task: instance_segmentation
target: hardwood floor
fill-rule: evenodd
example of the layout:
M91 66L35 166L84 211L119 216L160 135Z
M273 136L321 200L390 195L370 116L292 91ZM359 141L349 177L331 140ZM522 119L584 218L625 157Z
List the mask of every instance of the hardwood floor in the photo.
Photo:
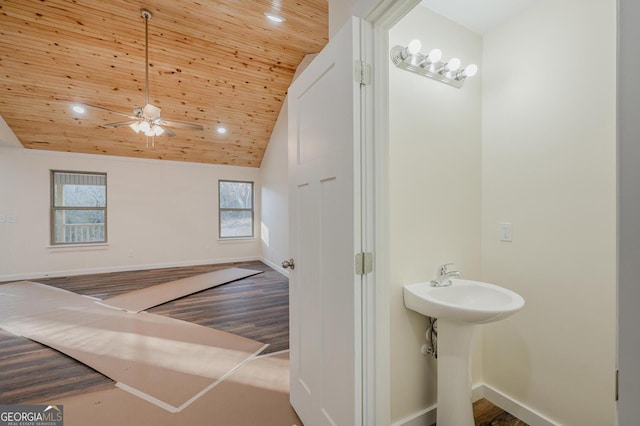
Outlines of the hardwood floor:
M473 413L475 422L475 426L528 426L528 425L485 399L481 399L473 403ZM437 426L435 423L429 426Z
M50 397L54 398L111 388L115 385L113 381L80 362L57 351L25 338L16 336L0 329L0 405L7 405L31 402L36 403Z
M147 311L214 328L270 344L264 353L270 353L288 349L288 279L262 263L257 261L218 265L212 265L88 275L33 280L46 284L102 299L146 287L194 275L230 267L236 267L265 271L260 274L184 297L153 308ZM34 402L114 387L113 381L83 364L63 354L35 342L0 330L0 405Z
M481 399L473 404L475 422L476 426L528 426L527 424L501 409L485 399Z

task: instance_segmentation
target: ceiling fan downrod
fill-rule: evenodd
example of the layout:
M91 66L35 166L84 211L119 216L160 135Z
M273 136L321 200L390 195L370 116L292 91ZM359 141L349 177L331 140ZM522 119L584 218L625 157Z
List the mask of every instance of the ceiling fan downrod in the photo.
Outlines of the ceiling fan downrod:
M145 20L145 105L149 103L149 71L148 48L148 21L152 18L153 14L149 10L145 9L140 10L141 15Z
M95 105L85 104L86 105L112 113L126 116L130 120L104 124L105 127L116 127L129 126L136 133L142 132L148 137L154 137L164 134L171 137L176 135L169 127L175 127L202 131L205 128L199 124L177 121L160 119L161 109L149 103L149 37L148 24L153 15L148 9L140 9L140 15L145 21L145 105L142 107L135 107L133 110L133 115ZM154 139L152 139L151 147L154 145Z

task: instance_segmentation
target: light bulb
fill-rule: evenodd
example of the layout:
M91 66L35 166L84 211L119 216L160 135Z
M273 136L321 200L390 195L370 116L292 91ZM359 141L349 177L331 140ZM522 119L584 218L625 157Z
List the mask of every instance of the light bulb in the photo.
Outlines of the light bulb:
M427 69L428 67L429 71L432 71L432 65L440 61L442 54L441 50L437 49L434 49L430 51L428 55L424 57L422 61L419 64L420 67Z
M139 130L145 133L145 134L150 130L150 126L148 122L146 121L142 121L139 125Z
M155 136L159 136L163 134L165 130L160 126L158 125L153 125L150 130L152 131Z
M72 110L76 113L80 114L84 114L86 112L85 108L79 105L74 105L72 108Z
M281 23L285 21L286 19L283 17L274 13L266 12L263 14L271 21L277 23Z
M463 75L466 77L472 77L477 74L478 69L477 65L473 64L469 64L463 71Z
M447 67L448 71L456 71L460 66L460 60L457 58L453 58L447 63Z
M217 128L217 133L223 135L221 134L225 134L227 130L226 129L226 128L221 126Z
M411 41L410 41L407 47L407 52L412 55L419 53L422 46L420 41L416 39Z
M430 63L434 63L440 61L441 57L442 57L442 53L440 49L433 49L428 55L428 60Z
M129 125L130 128L136 132L134 133L139 133L140 129L140 122L137 122L137 121Z

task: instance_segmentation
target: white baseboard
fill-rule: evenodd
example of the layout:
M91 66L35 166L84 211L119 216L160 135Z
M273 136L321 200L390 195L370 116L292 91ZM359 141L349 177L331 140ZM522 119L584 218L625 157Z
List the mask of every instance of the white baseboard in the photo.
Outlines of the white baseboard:
M283 275L288 278L289 276L289 272L285 269L283 268L279 265L269 260L264 258L260 258L259 260L266 264L270 267Z
M483 396L493 404L508 412L531 426L558 426L559 424L533 409L509 397L501 392L486 384L483 384Z
M472 399L474 402L480 399L485 398L495 405L515 416L531 426L558 426L558 424L552 421L543 415L521 403L510 398L501 392L483 383L477 383L472 390ZM420 426L431 425L436 422L437 404L412 414L392 423L392 426Z
M436 404L430 407L417 412L412 414L392 423L392 426L423 426L435 424L436 420Z
M248 261L262 260L258 257L252 256L250 257L201 260L193 261L187 261L157 264L132 265L98 268L72 270L48 272L31 273L8 275L0 275L0 282L41 279L47 278L73 276L114 272L119 272L156 269L176 267L192 266L214 264L221 264Z

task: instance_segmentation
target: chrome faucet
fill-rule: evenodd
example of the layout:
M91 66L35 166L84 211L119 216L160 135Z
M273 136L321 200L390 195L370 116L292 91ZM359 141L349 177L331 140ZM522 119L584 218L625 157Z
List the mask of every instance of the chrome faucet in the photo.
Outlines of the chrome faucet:
M454 264L452 263L446 263L448 264L441 265L439 269L439 274L436 279L431 281L431 286L436 287L443 287L452 285L451 279L455 277L456 278L460 277L461 273L458 271L449 271L448 267Z

